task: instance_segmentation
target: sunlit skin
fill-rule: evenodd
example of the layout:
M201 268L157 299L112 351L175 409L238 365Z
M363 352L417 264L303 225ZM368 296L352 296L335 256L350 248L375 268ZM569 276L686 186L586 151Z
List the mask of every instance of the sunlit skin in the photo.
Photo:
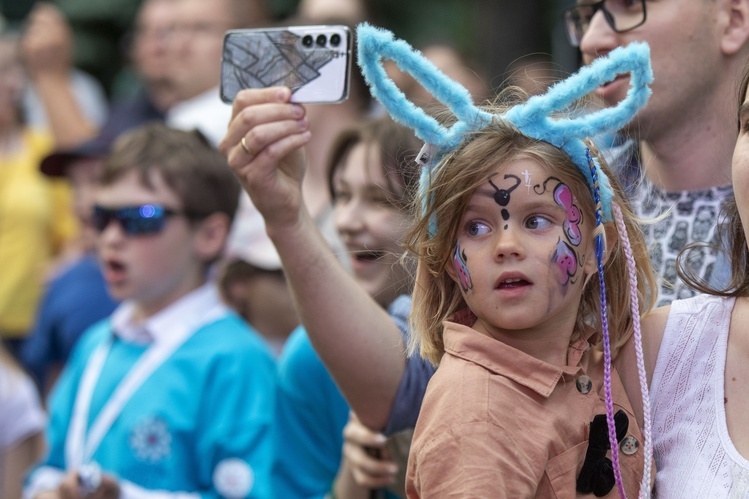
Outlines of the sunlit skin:
M157 234L128 236L117 222L111 222L98 237L99 254L104 277L110 294L117 300L134 300L138 317L145 318L156 313L205 282L203 264L192 250L186 252L185 247L195 248L196 234L188 219L182 216L173 216L168 218L163 230ZM159 204L176 211L182 210L180 199L163 181L159 175L153 174L154 190L142 186L136 170L126 174L111 185L101 186L96 193L96 204L108 208L115 208L146 204Z
M749 410L749 397L746 397L746 381L749 377L749 364L747 360L749 349L749 338L746 333L746 325L749 321L749 298L743 296L737 298L733 309L728 339L725 378L726 417L728 432L734 446L744 458L749 458L749 434L746 430L746 415ZM735 197L744 234L749 234L749 97L745 94L739 113L740 130L735 146L732 163L732 174Z
M406 211L392 204L388 197L387 182L382 168L379 149L371 144L359 143L353 147L333 177L334 195L334 216L337 230L348 251L351 268L356 281L382 306L386 307L399 295L408 290L411 279L409 271L399 262L404 250L401 244L410 221Z
M173 62L173 77L179 89L179 99L188 99L203 93L219 83L223 36L224 32L233 27L229 0L180 0L175 7L175 21L174 28L168 40L168 56Z
M595 14L580 44L584 64L589 64L595 59L606 55L612 50L620 46L625 46L634 41L646 41L650 47L654 81L651 85L652 95L646 107L637 114L641 124L650 126L646 132L658 133L658 127L672 127L675 122L685 122L696 113L695 107L706 105L713 106L713 101L701 102L716 85L716 80L724 77L720 59L714 55L716 49L715 2L708 2L688 0L660 0L647 2L647 18L644 24L630 31L617 34L607 23L601 10ZM624 98L629 87L629 77L622 75L613 82L599 88L596 93L609 105L614 105Z
M141 75L149 82L165 80L170 79L172 70L169 65L168 38L173 27L175 6L173 2L162 0L156 1L152 0L145 4L139 14L136 29L136 35L133 40L132 55Z
M532 159L522 157L503 165L498 165L484 187L480 187L471 197L458 229L457 241L472 288L461 288L466 303L477 318L474 329L543 360L562 365L566 364L566 353L574 327L585 280L583 276L596 270L593 255L592 227L587 219L578 221L577 226L582 237L578 245L571 241L565 229L570 223L567 207L555 200L554 191L561 182L544 166ZM533 189L514 189L523 178L533 178ZM453 279L460 285L461 277L452 262L446 267ZM496 200L499 191L506 191L499 197L501 204ZM578 207L573 197L571 205Z
M745 234L749 234L749 98L745 97L744 101L739 111L739 117L740 129L734 151L732 163L732 175L734 190L734 194Z

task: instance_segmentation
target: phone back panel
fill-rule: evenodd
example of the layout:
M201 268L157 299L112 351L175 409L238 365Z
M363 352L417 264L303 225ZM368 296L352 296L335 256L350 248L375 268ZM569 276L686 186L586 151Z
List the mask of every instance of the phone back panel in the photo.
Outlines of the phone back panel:
M275 86L288 86L292 91L292 101L313 103L339 102L348 98L351 45L350 30L345 26L300 26L280 28L235 30L227 32L224 39L221 73L221 98L226 102L232 102L237 93L244 88L263 88Z

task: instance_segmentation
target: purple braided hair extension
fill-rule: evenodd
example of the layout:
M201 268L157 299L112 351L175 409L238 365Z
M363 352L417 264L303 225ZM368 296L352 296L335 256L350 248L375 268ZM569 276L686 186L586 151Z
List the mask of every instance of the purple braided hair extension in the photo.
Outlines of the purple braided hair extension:
M611 453L611 458L616 482L620 497L626 499L626 494L624 489L620 466L618 444L614 419L613 400L611 384L611 351L610 338L607 315L607 305L603 263L603 233L598 233L595 238L595 249L599 281L601 306L601 317L604 354L604 386L607 424ZM596 166L590 155L590 151L586 148L586 156L590 169L593 182L593 195L595 203L595 210L596 228L602 227L602 212L599 191L598 179Z
M620 208L616 203L612 203L612 209L624 249L629 277L630 285L630 305L633 324L636 356L644 416L644 469L640 489L639 498L650 498L651 467L652 463L652 429L651 412L642 345L642 337L640 321L639 301L637 291L637 277L635 263L627 231Z

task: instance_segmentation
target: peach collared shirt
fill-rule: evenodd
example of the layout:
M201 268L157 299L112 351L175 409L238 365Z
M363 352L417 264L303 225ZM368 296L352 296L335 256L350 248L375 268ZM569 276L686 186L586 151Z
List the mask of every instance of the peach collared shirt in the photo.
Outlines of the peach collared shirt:
M574 498L595 496L576 492L576 482L586 456L591 422L596 415L605 413L602 352L589 347L588 339L580 339L569 346L567 366L549 364L460 324L445 321L444 336L445 354L428 387L416 427L408 462L406 485L408 498ZM620 446L619 456L625 489L629 497L637 497L643 470L643 438L617 373L612 370L612 388L615 412L622 408L630 420L625 440L629 443L626 454ZM615 486L605 497L619 497Z

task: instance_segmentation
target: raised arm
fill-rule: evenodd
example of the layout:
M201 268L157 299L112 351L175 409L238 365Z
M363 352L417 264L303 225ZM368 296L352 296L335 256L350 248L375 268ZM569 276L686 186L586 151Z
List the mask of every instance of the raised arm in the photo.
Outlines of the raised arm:
M278 87L259 90L245 90L236 97L229 129L220 146L230 165L266 222L266 229L280 256L300 317L316 350L328 368L348 402L367 426L378 429L385 427L405 366L405 347L397 326L387 313L361 288L341 265L317 228L303 202L301 187L304 170L303 146L313 138L307 123L303 106L289 103L290 93L288 88Z
M65 149L73 147L95 136L99 127L87 118L77 101L74 92L71 78L73 41L71 30L61 11L52 4L42 2L35 6L30 14L27 28L21 41L21 49L26 68L43 105L49 125L54 137L56 149Z

